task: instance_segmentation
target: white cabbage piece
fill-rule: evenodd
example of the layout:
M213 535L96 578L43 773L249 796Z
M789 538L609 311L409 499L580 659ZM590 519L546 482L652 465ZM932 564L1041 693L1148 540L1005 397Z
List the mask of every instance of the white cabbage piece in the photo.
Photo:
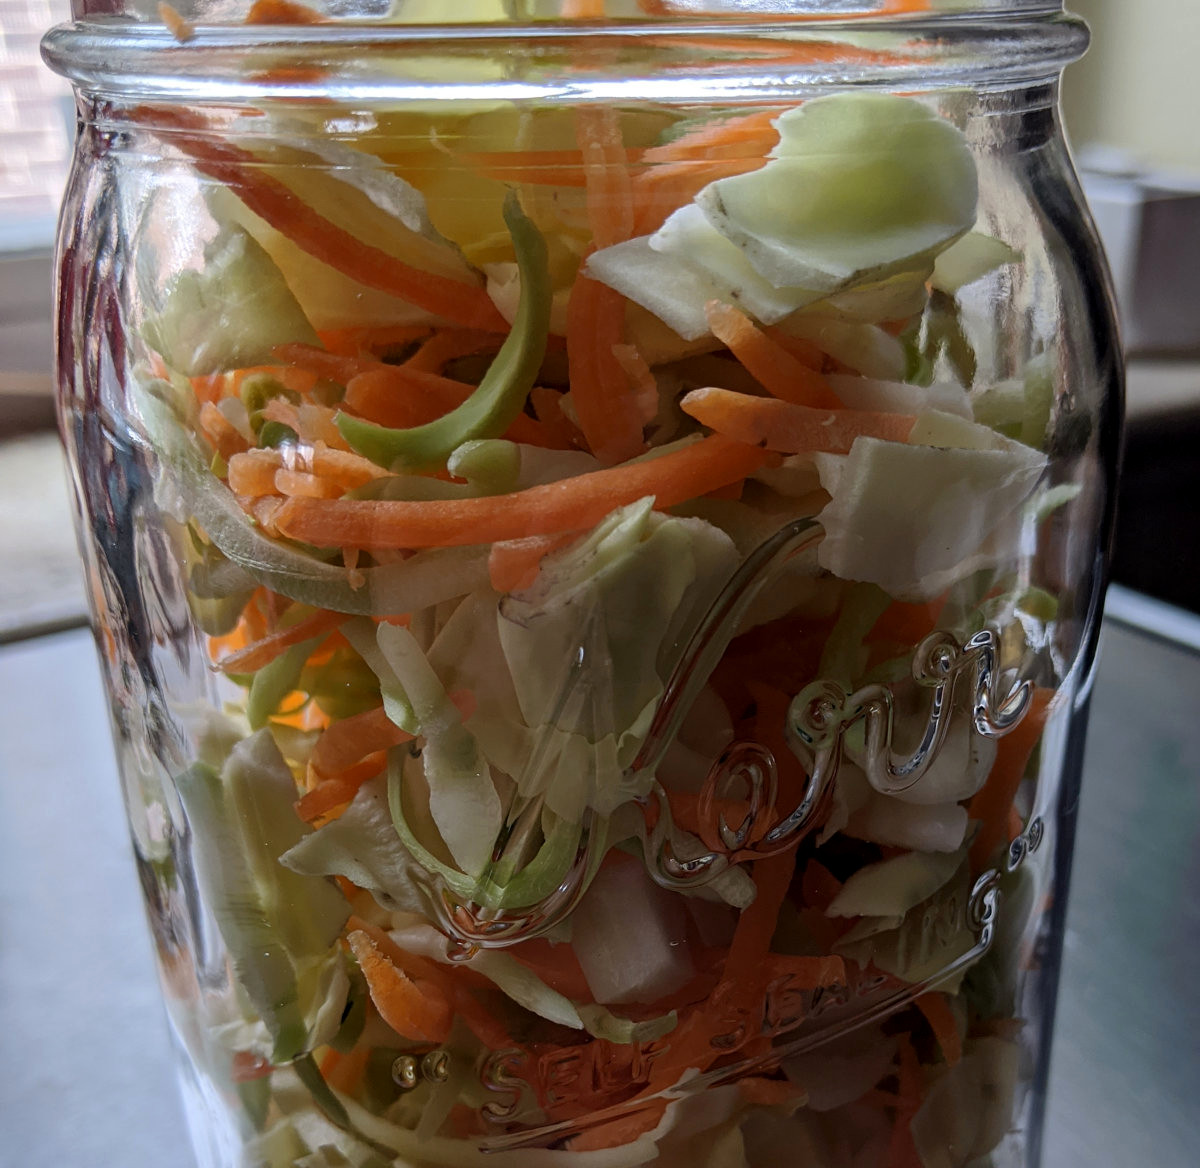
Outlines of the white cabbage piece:
M973 418L969 396L963 387L953 382L939 382L926 387L898 381L842 374L826 374L826 381L842 403L851 409L905 415L917 415L932 411L955 415L969 420Z
M907 360L903 345L887 331L875 324L853 319L825 311L825 304L795 314L780 323L783 331L814 344L824 353L865 376L877 379L897 381L904 377Z
M280 863L295 872L318 876L342 876L370 892L381 906L389 910L426 914L427 905L420 891L420 882L427 880L427 874L400 843L389 809L386 780L380 776L363 784L341 816L307 835L280 857Z
M891 846L907 848L923 852L955 852L962 846L968 826L968 815L965 808L953 802L923 806L871 791L863 805L851 815L844 829L846 836Z
M912 1135L924 1168L965 1168L990 1152L998 1145L1013 1123L1013 1106L1021 1060L1020 1048L1016 1043L997 1037L983 1037L967 1042L961 1061L934 1080L911 1124Z
M975 558L988 536L1017 511L1035 488L1047 464L1044 455L961 418L939 413L920 417L908 444L863 437L856 439L847 456L820 454L815 459L823 486L832 499L817 517L827 533L817 552L820 565L843 579L875 583L898 600L928 601L980 562ZM921 444L932 439L945 443L943 447Z
M696 200L716 229L742 248L755 270L776 286L832 291L851 282L884 275L935 254L971 228L975 221L978 186L974 160L962 132L915 99L864 92L833 95L809 101L783 113L775 123L781 136L769 162L759 170L718 180L698 193Z
M203 269L180 272L169 288L160 311L145 320L141 333L171 368L191 378L261 364L271 360L274 346L290 342L319 343L318 337L279 268L249 233L235 226L226 226L205 250Z
M1020 259L1019 254L1001 240L979 232L969 232L936 257L930 283L933 288L949 295L955 295L959 290L999 267Z
M526 795L545 790L549 807L564 818L576 818L589 804L605 815L634 793L620 788L620 771L627 766L663 692L664 683L694 625L735 570L739 558L731 540L717 528L700 520L668 517L654 511L649 498L614 511L583 539L545 559L531 589L504 597L498 608L499 639L524 725L535 730L551 726L560 740L538 743L555 749L553 775L544 767L534 774L524 765L510 772ZM578 765L580 749L596 758L574 777L566 762Z
M573 914L572 947L598 1004L651 1003L686 984L697 972L687 952L688 921L683 898L653 883L640 860L614 849Z
M472 876L478 875L488 863L503 821L500 799L485 758L410 630L397 625L381 622L377 631L377 644L388 666L393 670L412 707L425 743L421 756L429 794L429 807L434 823L462 872Z
M961 849L952 853L930 853L910 852L863 867L848 878L826 911L830 917L901 917L914 907L934 894L950 880L960 867L965 854Z

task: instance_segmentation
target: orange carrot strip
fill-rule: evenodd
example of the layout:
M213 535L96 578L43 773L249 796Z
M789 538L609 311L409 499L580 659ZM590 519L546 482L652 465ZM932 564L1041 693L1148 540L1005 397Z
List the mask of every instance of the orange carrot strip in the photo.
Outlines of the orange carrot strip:
M693 128L666 143L646 149L641 160L650 163L661 163L682 161L706 161L718 158L734 158L750 156L761 165L764 156L778 143L779 135L773 123L783 112L777 108L765 108L744 115L721 119Z
M443 1042L449 1035L453 1020L453 1013L450 1003L434 982L415 980L389 960L365 931L356 930L349 933L347 940L367 982L371 998L384 1021L398 1034L418 1042L435 1044Z
M313 447L308 459L313 473L332 481L347 489L355 489L381 476L381 469L369 460L353 452L332 448L318 441Z
M404 364L405 369L439 373L447 362L456 358L497 349L502 340L497 334L476 330L445 330L436 331Z
M749 1077L738 1081L739 1091L744 1102L759 1106L774 1106L792 1103L804 1096L804 1089L786 1080L779 1080L762 1077Z
M356 374L369 370L386 366L375 357L361 354L349 355L328 351L300 342L293 342L276 346L273 352L281 361L306 370L317 376L336 381L344 385Z
M573 286L568 303L566 340L571 384L571 395L583 434L592 451L601 461L612 464L634 457L645 449L641 416L636 395L614 350L622 342L626 305L624 297L613 289L580 275Z
M378 762L373 768L363 767L361 774L356 773L357 768L347 771L344 775L320 783L297 801L295 805L296 813L301 819L310 824L351 802L364 782L382 770L386 756L381 753L373 757Z
M649 366L637 348L631 344L619 344L613 346L613 355L624 372L633 390L632 397L642 423L650 423L659 411L659 392L657 382Z
M335 777L368 755L411 740L412 735L396 726L388 717L382 705L334 722L322 735L314 747L308 763L320 776Z
M762 450L715 435L647 461L596 471L506 495L451 500L401 501L288 499L268 519L279 533L323 547L338 547L348 544L365 549L469 545L589 529L615 508L654 495L658 508L670 507L747 476L770 460Z
M776 927L778 914L790 884L795 865L795 855L791 851L756 861L752 873L757 892L755 899L741 914L731 943L722 981L736 984L744 979L752 981L770 950L770 942Z
M746 314L733 307L717 301L710 301L706 306L706 316L714 336L728 347L747 370L774 396L795 404L817 408L839 408L842 404L823 377L799 361L754 324Z
M915 1000L915 1004L925 1018L938 1041L947 1063L952 1066L958 1063L962 1056L962 1042L953 1012L944 993L930 992L918 996Z
M633 208L632 187L626 151L623 143L618 110L607 106L582 106L576 112L576 134L582 156L587 198L587 211L595 248L603 248L629 239L633 232Z
M336 498L345 493L345 489L333 481L325 479L313 473L289 469L284 467L276 471L274 479L275 491L286 496L313 498Z
M522 590L531 586L536 579L542 558L575 539L575 533L546 534L493 543L489 552L488 568L491 585L497 592L506 593Z
M657 1127L666 1111L667 1100L651 1100L636 1109L628 1111L616 1118L588 1127L569 1139L568 1146L571 1152L599 1151L628 1144Z
M255 672L268 664L288 648L334 629L346 619L343 613L321 611L298 623L279 630L221 659L220 668L227 673L244 673Z
M783 453L816 452L848 453L855 439L864 436L900 442L906 441L915 421L911 416L860 411L815 409L774 398L758 397L718 388L703 388L690 391L681 401L681 409L709 428L732 439Z
M200 410L198 418L201 427L220 456L228 461L232 457L246 450L249 445L244 437L212 402L205 401Z
M414 267L363 241L315 211L284 183L261 169L259 159L252 153L209 134L206 119L187 110L141 107L140 112L149 124L171 131L171 142L192 158L198 170L235 192L247 207L309 254L363 285L395 296L436 315L465 326L507 332L509 327L481 285L467 283Z
M235 495L242 497L256 497L275 493L275 474L283 465L281 453L273 448L254 448L231 456L228 463L228 485Z
M291 0L255 0L245 20L245 24L282 25L299 25L323 23L325 18L306 6Z
M1010 811L1031 756L1040 739L1054 693L1052 689L1039 687L1033 693L1028 711L1015 728L998 740L996 757L987 780L968 805L969 819L981 821L981 826L970 848L970 861L974 871L980 871L987 865L996 849L1006 840Z
M536 386L531 390L530 399L537 419L553 436L555 444L558 448L569 449L577 445L582 439L578 430L562 410L563 395L555 389L545 386Z
M355 358L374 351L421 340L430 334L430 326L422 324L408 325L354 327L320 331L318 335L325 350L340 357Z
M159 17L163 24L180 43L187 43L195 34L195 26L183 17L170 3L160 2L157 7Z
M268 399L262 408L261 413L264 420L275 421L287 426L300 436L300 410L291 402L279 397Z
M826 356L816 344L804 338L793 336L776 326L768 326L762 330L768 337L803 365L817 372L822 370L826 361Z
M363 1043L347 1054L330 1048L320 1065L321 1073L329 1085L344 1094L351 1094L356 1091L363 1078L372 1048L369 1044Z

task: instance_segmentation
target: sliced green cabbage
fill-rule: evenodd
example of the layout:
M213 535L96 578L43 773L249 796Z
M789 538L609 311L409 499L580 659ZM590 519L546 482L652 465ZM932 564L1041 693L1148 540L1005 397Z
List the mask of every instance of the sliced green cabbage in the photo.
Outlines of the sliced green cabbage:
M777 287L803 287L830 292L848 284L882 276L935 255L971 228L975 220L978 188L975 163L962 132L915 99L862 91L813 99L783 113L775 122L781 138L764 168L713 182L695 198L716 229L741 248L756 271Z
M340 975L343 1001L348 984L339 953L333 947L350 912L337 887L323 878L295 873L281 866L278 859L308 832L292 808L296 798L295 782L268 730L261 730L234 746L221 772L199 762L176 780L192 831L199 875L240 985L272 1037L272 1061L287 1062L331 1037L340 1019L341 1004L327 1010L331 984Z
M956 295L959 290L999 267L1020 259L1019 254L1001 240L979 232L969 232L936 257L930 283L933 288L950 296Z
M147 342L160 354L168 366L191 378L270 362L274 346L291 342L319 344L319 339L277 266L266 252L245 230L227 226L205 250L203 269L181 272L169 289L160 311L145 321L142 332Z
M400 626L382 622L377 629L378 648L407 695L424 742L421 758L429 795L430 812L440 834L461 870L470 877L478 876L489 861L503 822L500 800L486 762L472 734L463 726L462 717L410 631Z
M921 1107L911 1121L912 1137L925 1168L966 1168L993 1150L1005 1136L1013 1122L1013 1105L1021 1062L1021 1048L1017 1043L998 1037L986 1036L967 1041L962 1058L954 1067L947 1067L930 1085Z
M523 764L510 772L525 795L545 793L548 807L565 819L578 818L589 805L605 816L636 792L624 789L621 771L629 764L688 633L736 567L737 554L727 535L700 520L668 518L652 510L652 499L615 510L582 540L544 560L533 588L502 599L498 614L499 638L523 724L534 731L537 768Z
M390 813L385 779L381 777L365 782L341 815L301 839L280 857L280 863L292 871L309 876L342 876L370 892L381 906L389 910L425 914L428 908L419 888L427 875L399 840Z

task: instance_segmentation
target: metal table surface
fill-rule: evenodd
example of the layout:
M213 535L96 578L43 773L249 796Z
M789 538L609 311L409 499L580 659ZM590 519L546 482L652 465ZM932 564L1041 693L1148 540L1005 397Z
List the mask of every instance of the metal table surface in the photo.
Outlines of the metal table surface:
M77 630L0 647L0 1102L0 1166L6 1168L188 1168L191 1162L174 1082L168 1038L124 824L94 652L88 632ZM1200 1137L1200 998L1193 989L1193 966L1200 944L1200 653L1108 621L1093 703L1047 1122L1045 1168L1185 1168L1196 1163Z

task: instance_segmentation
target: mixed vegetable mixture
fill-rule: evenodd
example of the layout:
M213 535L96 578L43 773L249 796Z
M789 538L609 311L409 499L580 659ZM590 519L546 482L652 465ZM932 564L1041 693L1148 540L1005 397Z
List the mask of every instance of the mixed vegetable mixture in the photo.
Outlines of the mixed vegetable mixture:
M201 891L228 956L228 979L192 986L183 1034L256 1165L670 1165L721 1168L793 1164L890 1168L983 1165L1013 1125L1021 1031L1008 964L988 965L972 891L1023 832L1053 685L1021 674L1053 626L1057 600L1030 577L1029 538L1073 490L1043 486L1053 385L1040 358L1016 381L980 386L957 292L1022 259L977 227L977 169L962 132L917 99L863 92L744 109L488 108L378 114L375 131L338 144L248 125L210 134L200 114L154 108L144 118L202 185L208 224L204 255L145 291L136 413L161 472L155 498L174 527L189 604L210 656L216 700L195 735L196 761L176 779ZM949 668L933 751L911 772L935 713L921 654ZM835 713L823 740L803 712Z

